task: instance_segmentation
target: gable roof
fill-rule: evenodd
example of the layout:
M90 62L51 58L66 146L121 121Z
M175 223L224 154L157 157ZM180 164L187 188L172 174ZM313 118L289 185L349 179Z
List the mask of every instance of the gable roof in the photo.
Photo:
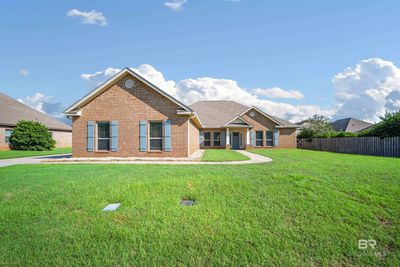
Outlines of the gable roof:
M206 128L218 128L223 127L230 122L241 116L253 108L273 121L275 121L279 126L284 127L297 127L299 126L271 115L264 112L260 110L255 107L251 107L232 101L220 100L222 101L203 101L197 102L189 106L197 113L197 114L202 122Z
M30 120L37 121L45 125L48 129L53 130L72 131L72 127L54 118L32 108L4 94L0 93L0 125L7 126L15 126L19 120Z
M332 127L335 131L352 132L357 132L363 130L372 126L374 124L353 118L347 118L345 119L341 119L331 123Z
M74 112L78 112L76 110L84 106L93 99L102 93L106 90L108 85L109 85L120 78L124 75L128 73L137 79L144 83L157 92L173 102L178 105L181 109L191 112L193 111L190 108L167 93L134 71L127 67L126 67L96 88L87 94L65 110L63 114L70 115L74 115Z

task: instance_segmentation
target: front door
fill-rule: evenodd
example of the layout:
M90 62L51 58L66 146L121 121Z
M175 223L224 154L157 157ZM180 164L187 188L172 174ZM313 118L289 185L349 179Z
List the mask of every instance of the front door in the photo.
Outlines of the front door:
M232 135L232 149L239 149L240 139L240 134L237 132L233 132Z

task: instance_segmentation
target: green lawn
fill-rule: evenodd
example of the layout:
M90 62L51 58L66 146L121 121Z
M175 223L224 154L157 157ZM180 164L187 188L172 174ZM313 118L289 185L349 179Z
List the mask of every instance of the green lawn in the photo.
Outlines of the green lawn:
M55 148L49 151L28 151L16 150L0 151L0 159L19 158L23 157L40 156L58 154L64 154L71 153L71 148Z
M215 162L234 161L240 161L249 160L249 158L248 157L233 150L219 149L207 149L204 154L202 158L202 161L209 162Z
M117 266L126 265L147 266L151 265L234 266L242 265L271 266L400 266L400 159L339 154L301 150L255 150L274 159L271 163L247 165L94 165L23 165L0 168L0 265L7 266ZM376 249L359 250L357 244L359 239L376 239ZM101 212L106 203L122 202L121 208L115 212ZM198 204L190 207L178 205L182 198L194 198Z

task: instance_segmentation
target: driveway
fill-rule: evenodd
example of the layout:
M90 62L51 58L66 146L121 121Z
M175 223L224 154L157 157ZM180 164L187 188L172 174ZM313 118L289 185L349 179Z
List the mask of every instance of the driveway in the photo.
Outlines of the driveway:
M6 159L0 160L0 167L4 167L13 165L22 164L37 164L44 160L51 159L55 159L70 158L71 156L71 154L60 154L56 155L52 155L40 156L28 157L18 158Z

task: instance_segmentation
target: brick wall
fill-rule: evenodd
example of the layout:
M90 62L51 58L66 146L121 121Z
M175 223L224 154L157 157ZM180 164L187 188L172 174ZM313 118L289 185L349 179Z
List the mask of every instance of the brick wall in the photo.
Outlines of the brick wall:
M188 147L189 151L189 155L191 155L196 152L200 148L199 143L199 130L192 120L190 120L189 123L189 145Z
M111 156L120 157L187 157L189 152L188 145L188 132L189 118L185 116L180 116L176 114L178 106L140 81L129 75L135 82L133 89L124 89L122 83L127 78L126 76L111 84L109 88L82 108L82 116L73 118L73 129L72 152L74 157L107 157ZM171 119L171 152L139 152L139 124L140 120L155 121L164 121L168 119ZM113 120L118 121L118 152L87 152L87 121L111 121Z
M297 146L297 138L296 129L294 128L282 128L280 129L279 142L279 147L282 148L296 148Z
M226 131L226 129L216 128L205 128L207 129L202 129L199 131L204 132L210 132L210 139L211 145L206 147L199 144L200 148L203 149L220 149L224 147L220 146L214 146L214 132L219 132ZM222 138L221 140L221 145L222 143Z
M53 138L56 142L56 146L57 148L66 147L71 147L72 145L72 132L56 131L51 131L52 133Z
M9 147L8 143L5 142L5 129L12 129L8 127L0 127L0 150L9 150Z
M266 136L265 131L269 130L270 131L274 131L276 123L266 117L257 111L255 110L251 110L242 116L242 118L254 126L254 131L263 131L263 146L266 147L266 142L265 138ZM296 139L297 137L296 132L296 128L279 128L279 143L278 148L296 148ZM256 116L252 117L250 116L250 112L254 112Z

